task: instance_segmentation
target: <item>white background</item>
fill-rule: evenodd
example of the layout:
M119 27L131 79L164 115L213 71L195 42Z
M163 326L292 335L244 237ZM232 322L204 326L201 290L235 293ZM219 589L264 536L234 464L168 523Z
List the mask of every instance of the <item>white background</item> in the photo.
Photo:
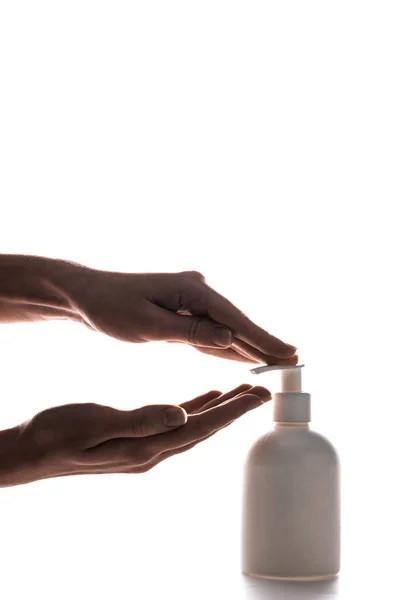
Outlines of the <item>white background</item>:
M141 272L195 269L260 325L298 347L306 365L305 386L313 395L313 426L331 438L340 452L343 470L343 554L341 578L333 583L306 588L249 584L239 574L239 522L242 464L249 445L271 426L271 404L256 410L210 440L140 476L115 475L59 478L0 491L0 547L2 591L5 597L108 597L116 592L130 598L183 597L280 598L371 597L398 597L394 586L398 554L398 415L399 295L398 290L400 158L399 13L397 2L266 2L250 1L154 2L79 2L0 2L0 252L33 254L65 258L100 268ZM30 417L40 409L63 403L94 401L125 409L158 402L178 403L211 389L228 390L240 383L256 381L277 390L277 376L251 376L247 367L206 357L189 348L165 344L130 346L99 335L71 323L0 327L0 427L6 429Z

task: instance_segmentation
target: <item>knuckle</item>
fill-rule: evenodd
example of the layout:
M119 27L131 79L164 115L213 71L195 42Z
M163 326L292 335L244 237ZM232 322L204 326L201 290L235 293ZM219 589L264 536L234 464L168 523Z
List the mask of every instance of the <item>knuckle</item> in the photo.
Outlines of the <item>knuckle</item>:
M40 412L33 416L29 421L25 422L21 428L21 432L25 438L28 438L34 448L40 452L51 448L56 439L54 430L49 421L49 409Z
M194 270L188 270L190 271L185 271L180 274L184 277L184 279L199 281L205 281L205 277L201 272Z
M180 274L181 279L180 288L180 293L178 302L180 311L186 311L193 315L205 316L208 312L209 300L209 289L202 274L195 271L187 271Z
M187 336L187 342L190 344L195 345L197 341L197 336L200 325L202 320L199 318L193 318L190 322L188 331Z
M20 447L24 462L29 465L39 469L43 467L65 459L71 459L74 454L72 445L64 442L57 432L57 428L53 427L51 421L49 423L49 410L44 410L34 416L20 426Z

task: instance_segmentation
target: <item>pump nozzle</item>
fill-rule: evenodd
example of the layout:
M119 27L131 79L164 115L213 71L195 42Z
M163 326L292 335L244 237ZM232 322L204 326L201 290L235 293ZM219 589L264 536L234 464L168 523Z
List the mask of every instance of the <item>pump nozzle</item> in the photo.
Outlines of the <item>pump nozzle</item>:
M264 365L251 369L250 372L254 374L259 374L266 371L281 370L291 370L300 369L304 367L305 365L303 364L301 365Z
M301 368L282 370L281 375L281 389L282 393L289 392L302 392L302 373Z
M302 423L310 421L310 395L302 392L302 372L301 370L304 365L282 365L270 366L266 365L251 369L251 373L258 374L266 371L281 370L281 392L274 395L275 400L274 405L274 420L278 422L293 422Z
M302 365L283 365L269 366L267 365L251 369L251 373L258 374L266 371L279 370L281 371L281 393L290 392L302 392L302 374L301 370L304 365Z

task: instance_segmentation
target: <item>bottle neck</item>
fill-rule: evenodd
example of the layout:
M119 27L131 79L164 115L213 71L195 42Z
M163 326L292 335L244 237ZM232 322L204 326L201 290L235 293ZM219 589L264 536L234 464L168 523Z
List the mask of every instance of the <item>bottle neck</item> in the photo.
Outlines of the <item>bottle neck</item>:
M283 427L286 428L300 427L304 429L310 429L310 427L309 423L295 422L275 422L274 425L275 428Z
M277 423L296 424L308 424L311 420L311 398L310 394L302 392L284 392L282 393L276 393L274 396L273 420Z

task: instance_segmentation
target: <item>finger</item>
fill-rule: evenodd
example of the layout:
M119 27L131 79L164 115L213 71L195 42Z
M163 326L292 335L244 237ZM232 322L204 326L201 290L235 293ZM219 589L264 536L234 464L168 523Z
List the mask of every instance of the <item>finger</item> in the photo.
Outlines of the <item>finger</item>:
M198 412L206 403L213 399L221 396L222 392L213 390L206 393L191 400L181 403L180 406L189 414Z
M202 412L209 409L220 405L232 399L245 393L252 393L251 391L253 387L251 384L242 384L233 390L213 399L210 399L204 407L203 406Z
M207 394L186 402L179 405L185 409L188 414L196 414L209 407L210 402L216 402L215 406L216 405L220 404L249 389L252 387L250 384L242 384L235 389L225 393L212 391Z
M152 436L169 431L185 424L187 420L187 413L183 408L177 405L151 405L132 410L122 410L111 408L104 417L105 425L102 433L96 436L96 445L108 440L116 438L140 438Z
M200 412L209 407L210 402L216 402L216 405L235 397L235 396L244 392L252 387L250 384L244 383L233 390L224 394L221 392L209 392L198 398L194 398L194 400L190 400L187 402L183 402L180 406L185 409L188 414L195 414Z
M189 414L197 414L201 411L225 402L234 397L243 393L253 387L249 384L243 384L224 394L217 391L212 391L199 397L179 405ZM91 460L95 458L99 460L110 460L112 456L117 460L120 441L107 438L108 442L102 446L98 445L89 449L92 451ZM85 458L89 458L89 455L85 453Z
M196 440L196 441L189 444L166 452L163 452L152 460L146 465L144 470L148 470L152 468L158 464L162 461L176 454L182 453L194 447L198 444L208 439L223 429L234 423L236 419L233 419L218 429L209 434L202 438ZM216 405L217 399L210 402L207 408L211 408ZM231 395L231 392L223 395L224 397L223 401L227 401ZM244 384L238 388L245 388L250 389L253 387L248 384Z
M155 464L151 465L154 466L163 460L172 456L176 454L179 454L188 450L194 447L200 443L210 438L219 432L233 424L236 420L235 419L225 424L223 427L222 427L210 434L187 445L167 452L165 452L160 455L154 460Z
M293 356L296 352L296 348L282 341L255 324L227 299L211 288L207 286L209 291L208 304L208 315L214 321L230 328L236 337L238 337L248 344L264 353L280 358L285 358Z
M206 355L213 356L227 360L231 360L239 362L247 363L252 364L260 362L249 358L238 352L233 348L222 349L208 348L193 346L196 350Z
M219 349L199 347L193 347L198 351L204 354L230 360L251 364L258 363L272 365L294 365L298 363L298 356L297 354L292 357L284 359L271 356L263 353L253 348L244 342L236 338L234 338L231 348L225 349Z
M229 328L222 326L206 317L182 315L171 312L157 306L153 306L152 311L154 315L154 319L158 324L158 328L163 340L172 342L177 341L201 347L220 348L228 348L232 342L232 335Z
M235 337L232 344L232 349L239 354L253 362L261 363L271 365L296 365L298 362L298 358L297 353L293 356L286 358L278 358L264 353L258 350L246 343L239 339Z
M247 412L261 405L272 398L270 392L261 386L251 387L251 394L245 392L222 405L194 415L189 415L187 423L182 427L169 432L147 438L146 442L136 439L109 439L102 443L87 449L81 453L80 460L82 464L90 465L92 470L95 465L117 469L121 465L125 465L132 460L132 470L149 463L162 453L174 450L181 447L186 446L200 440L226 426ZM175 435L183 431L185 435Z
M255 324L227 299L205 283L204 275L197 272L183 272L183 296L185 301L184 314L190 313L203 318L208 315L208 319L221 326L225 326L239 338L262 352L278 358L285 358L295 355L296 347L287 344ZM229 347L230 343L223 343L230 337L226 330L220 333L223 338L221 347ZM179 315L168 313L175 318L176 327L181 327L178 323ZM220 344L199 343L198 345L213 347ZM193 317L181 317L188 319L193 319Z
M156 454L177 448L189 444L210 434L224 426L231 421L242 416L247 412L260 406L265 402L271 399L271 395L268 390L260 386L253 387L250 393L245 393L234 398L228 402L195 415L189 415L188 420L185 426L167 434L154 437L152 440L152 451Z

